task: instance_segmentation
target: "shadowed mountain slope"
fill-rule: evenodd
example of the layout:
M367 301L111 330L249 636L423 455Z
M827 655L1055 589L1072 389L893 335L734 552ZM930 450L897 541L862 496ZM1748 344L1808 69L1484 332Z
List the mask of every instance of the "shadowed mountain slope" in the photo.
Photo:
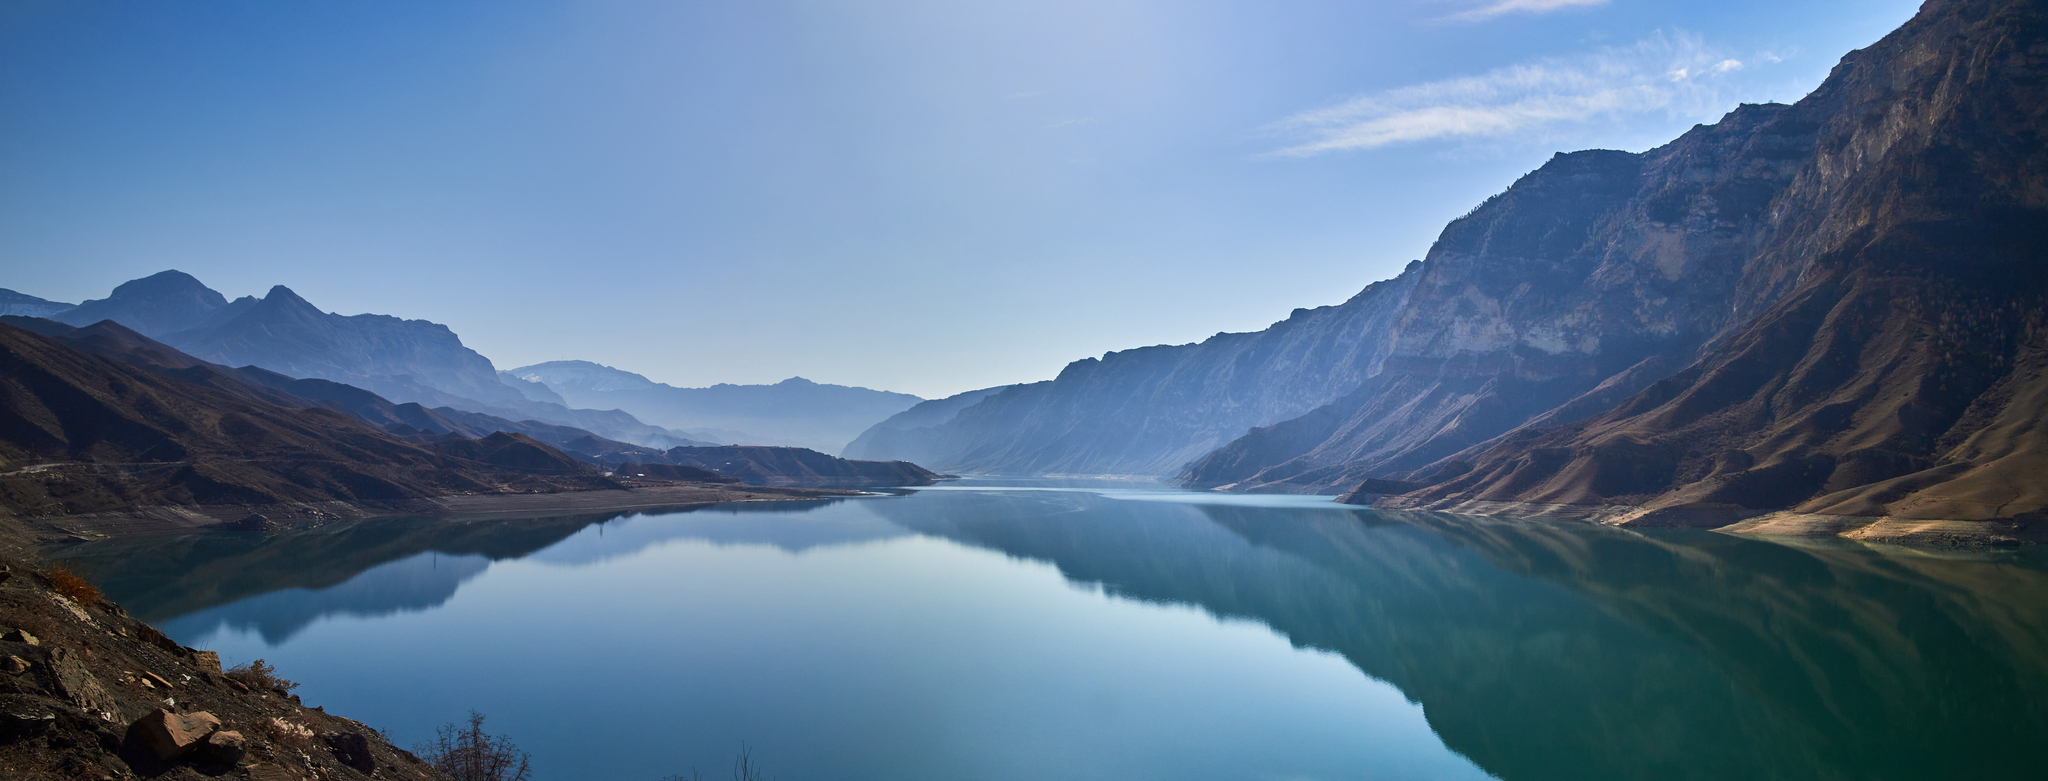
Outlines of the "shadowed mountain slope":
M1813 148L1812 126L1781 106L1744 106L1713 126L1700 126L1669 145L1638 155L1607 150L1562 154L1448 227L1424 261L1391 336L1392 344L1377 373L1351 393L1305 416L1251 433L1188 466L1177 479L1190 486L1333 493L1349 488L1362 477L1412 471L1544 415L1567 418L1594 412L1684 365L1713 335L1778 296L1794 271L1760 267L1754 252L1780 230L1769 207Z
M110 319L206 361L233 366L254 366L298 378L316 378L349 384L398 402L452 408L512 420L531 420L583 429L609 439L659 448L709 443L647 424L620 410L571 409L542 385L503 380L487 358L467 348L449 328L437 323L369 314L349 316L323 312L284 286L274 287L264 298L246 297L230 301L183 272L168 271L120 285L108 299L92 301L51 316L60 322L83 327Z
M0 500L10 514L45 516L159 505L261 505L337 501L382 508L404 507L410 500L449 493L606 488L617 486L578 462L522 436L479 443L457 439L427 444L407 442L333 409L297 408L276 403L280 394L243 384L208 366L156 371L76 350L50 338L0 324L0 473Z
M146 369L175 370L179 378L288 407L320 406L340 411L402 438L454 435L477 440L498 431L526 435L582 459L593 461L659 455L660 450L604 439L582 429L530 420L516 420L446 407L428 408L416 403L395 404L374 393L350 385L322 379L299 379L253 366L232 369L195 358L109 320L78 328L38 318L0 316L0 322L43 335L79 350Z
M1824 86L1792 111L1817 127L1817 151L1772 208L1788 226L1751 264L1797 282L1791 293L1720 341L1704 358L1595 417L1545 430L1527 430L1460 456L1470 471L1400 498L1399 504L1444 506L1503 501L1640 508L1620 521L1720 525L1767 509L1842 516L1977 520L2041 518L2048 499L2048 280L2048 147L2042 133L2048 108L2048 11L2038 3L1963 0L1928 4L1919 17L1879 43L1844 60Z

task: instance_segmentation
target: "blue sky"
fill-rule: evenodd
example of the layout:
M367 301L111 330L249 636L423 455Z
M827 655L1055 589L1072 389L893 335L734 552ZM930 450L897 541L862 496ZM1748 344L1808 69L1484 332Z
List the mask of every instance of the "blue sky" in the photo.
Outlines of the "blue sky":
M1071 359L1264 327L1297 307L1337 303L1424 253L1443 225L1561 150L1652 147L1743 102L1795 100L1817 85L1844 52L1871 43L1912 16L1918 3L1884 0L1674 2L1571 0L862 2L115 2L15 0L0 8L0 287L62 301L101 297L118 282L174 267L234 297L284 283L324 308L443 321L502 368L570 357L598 361L679 385L808 379L936 395L1050 377Z

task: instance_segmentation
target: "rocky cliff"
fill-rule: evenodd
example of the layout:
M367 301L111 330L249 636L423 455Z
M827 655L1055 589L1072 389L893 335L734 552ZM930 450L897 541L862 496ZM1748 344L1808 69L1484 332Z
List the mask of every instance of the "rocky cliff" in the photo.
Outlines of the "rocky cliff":
M2048 182L2041 125L2048 51L2039 4L2009 0L1938 0L1881 43L1847 56L1820 88L1794 105L1748 105L1646 153L1595 150L1560 155L1447 227L1423 261L1339 307L1301 314L1258 334L1222 335L1200 345L1146 348L1074 363L1052 382L1012 387L960 408L946 423L906 427L931 466L958 472L1168 474L1188 487L1343 494L1405 506L1636 508L1643 522L1721 523L1775 509L1829 517L2020 519L2048 504L2039 439L2047 397L2041 258L2048 249Z
M1765 301L1696 360L1586 419L1552 419L1444 460L1433 484L1388 501L1396 505L1480 508L1504 502L1560 505L1620 522L1717 526L1775 509L1777 522L1805 515L1859 519L1840 530L1883 536L1912 535L1917 520L2000 521L2024 538L2048 506L2048 414L2048 149L2042 133L2048 108L2048 8L2009 0L1928 2L1918 17L1880 43L1846 58L1822 87L1779 119L1812 128L1813 148L1769 210L1773 228L1745 266L1743 302Z
M1301 418L1256 431L1189 465L1177 478L1190 486L1333 493L1349 488L1364 476L1410 472L1544 415L1567 420L1594 412L1684 365L1710 338L1779 296L1796 271L1759 264L1756 252L1785 228L1771 207L1815 147L1813 122L1788 106L1744 106L1712 126L1699 126L1671 144L1640 154L1604 150L1562 154L1446 228L1417 271L1419 279L1394 323L1390 350L1375 374L1353 392Z

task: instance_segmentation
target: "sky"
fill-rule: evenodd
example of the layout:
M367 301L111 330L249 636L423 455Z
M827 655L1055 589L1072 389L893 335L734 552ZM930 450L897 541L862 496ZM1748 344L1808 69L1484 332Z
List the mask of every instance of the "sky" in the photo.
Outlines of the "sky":
M0 287L58 301L98 299L125 280L179 268L233 298L283 284L330 312L388 314L445 323L502 369L563 358L591 360L682 386L806 379L934 396L1053 377L1065 363L1111 351L1260 329L1300 308L1336 304L1424 255L1443 226L1562 150L1652 148L1743 103L1796 100L1817 86L1846 51L1868 45L1913 16L1917 1L1394 0L1359 2L1165 0L416 2L395 0L179 1L13 0L0 6Z

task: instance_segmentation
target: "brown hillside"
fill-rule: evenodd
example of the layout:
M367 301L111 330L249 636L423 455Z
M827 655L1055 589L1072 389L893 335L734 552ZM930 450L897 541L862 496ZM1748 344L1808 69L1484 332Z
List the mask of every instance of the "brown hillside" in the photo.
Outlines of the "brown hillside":
M48 516L157 505L248 505L340 501L368 507L397 508L419 498L454 493L558 490L616 487L593 470L569 471L560 464L575 462L529 439L472 445L443 443L431 448L409 443L335 410L296 408L260 399L249 387L203 366L185 370L204 373L198 382L170 372L148 370L70 348L47 337L0 324L0 510L15 516Z
M2042 519L2048 500L2048 246L2048 147L2041 132L2048 102L2048 14L2038 2L1959 0L1927 3L1920 16L1875 46L1847 58L1808 103L1829 109L1814 159L1772 207L1797 227L1763 252L1781 268L1797 257L1811 259L1793 292L1715 345L1702 360L1590 419L1548 430L1524 430L1445 460L1471 463L1470 472L1388 503L1446 508L1489 501L1642 507L1624 517L1631 522L1720 525L1770 509L1838 516L1971 520Z

